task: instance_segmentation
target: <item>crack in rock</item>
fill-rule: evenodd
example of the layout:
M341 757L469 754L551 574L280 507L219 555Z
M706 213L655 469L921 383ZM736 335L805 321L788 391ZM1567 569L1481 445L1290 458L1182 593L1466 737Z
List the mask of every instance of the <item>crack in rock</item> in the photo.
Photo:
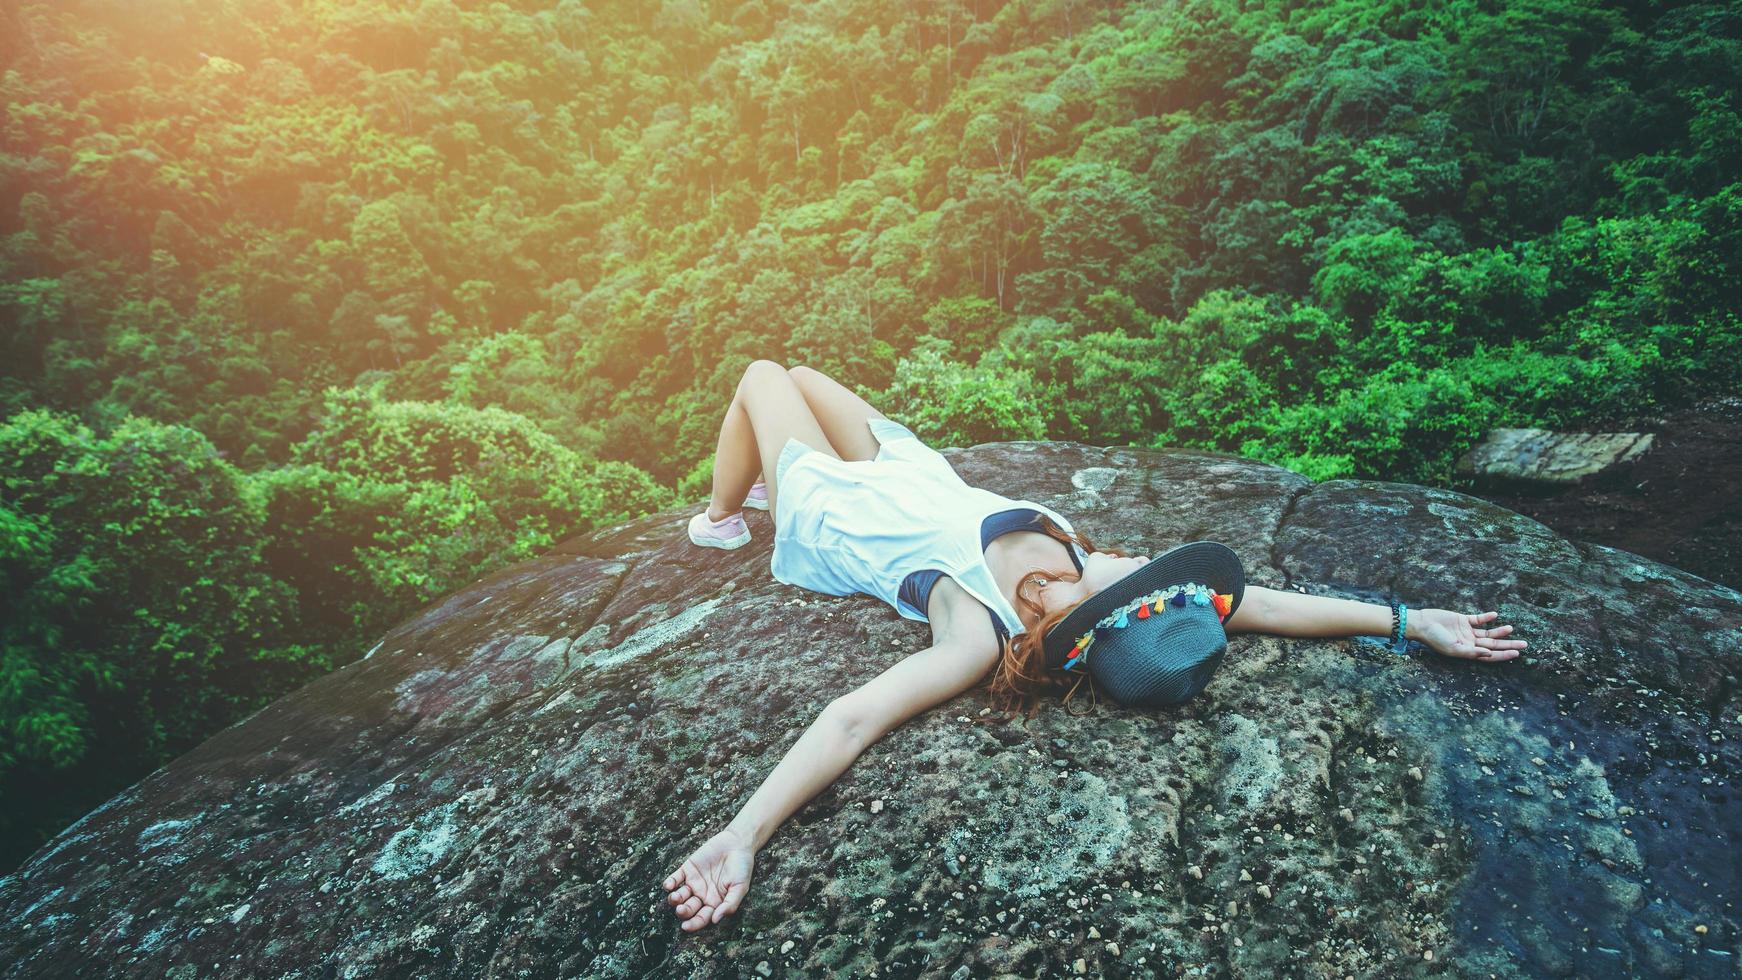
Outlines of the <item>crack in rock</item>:
M1282 533L1286 523L1293 514L1300 499L1313 490L1316 484L1308 483L1293 490L1280 513L1272 536L1270 552L1270 565L1283 575L1285 589L1294 589L1292 576L1281 554L1280 543L1282 539Z

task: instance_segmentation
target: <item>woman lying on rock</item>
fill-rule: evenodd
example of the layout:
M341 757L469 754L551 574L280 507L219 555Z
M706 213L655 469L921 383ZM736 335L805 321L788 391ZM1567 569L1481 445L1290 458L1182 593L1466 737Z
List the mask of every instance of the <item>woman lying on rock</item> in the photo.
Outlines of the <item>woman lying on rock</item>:
M1121 706L1147 708L1180 703L1202 690L1225 654L1227 632L1255 631L1295 636L1385 635L1418 641L1445 655L1488 662L1515 658L1526 642L1507 638L1511 625L1489 626L1498 613L1461 614L1247 587L1235 552L1216 542L1190 542L1153 559L1094 548L1061 514L1033 501L1015 500L964 483L944 457L837 382L816 371L762 360L747 368L720 429L709 509L691 519L689 534L696 545L734 550L751 540L740 506L769 510L775 526L771 573L782 582L833 595L874 594L904 617L930 623L933 643L826 706L726 828L701 845L663 883L683 929L693 932L738 910L751 882L754 855L789 815L843 772L863 750L910 717L961 694L991 672L991 696L1010 705L1079 684L1085 678Z

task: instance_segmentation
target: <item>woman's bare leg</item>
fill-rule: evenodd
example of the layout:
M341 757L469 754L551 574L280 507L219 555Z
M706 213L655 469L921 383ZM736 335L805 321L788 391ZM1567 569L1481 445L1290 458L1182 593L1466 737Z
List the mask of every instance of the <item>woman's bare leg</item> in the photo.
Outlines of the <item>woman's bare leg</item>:
M706 517L712 521L718 521L742 509L742 502L761 467L761 461L750 419L742 404L742 400L736 392L725 414L718 440L713 470L713 489ZM741 471L748 465L751 475L747 480ZM744 492L735 491L741 483ZM722 500L732 501L727 505L722 505Z
M747 367L723 420L714 465L713 492L708 511L709 520L719 520L740 510L746 495L760 470L766 483L771 516L778 525L777 497L778 489L774 475L779 456L789 438L795 438L821 452L840 459L793 379L784 367L770 360L757 360Z
M865 423L868 418L887 418L863 399L841 384L820 371L804 366L787 369L815 418L840 457L845 460L872 460L880 447Z
M869 435L864 419L886 417L855 393L824 373L807 366L798 366L787 369L836 452L842 459L859 460L872 460L880 447ZM728 511L716 517L712 505L709 513L710 519L721 519L732 511ZM764 479L759 467L756 480ZM747 422L747 417L740 414L739 419Z

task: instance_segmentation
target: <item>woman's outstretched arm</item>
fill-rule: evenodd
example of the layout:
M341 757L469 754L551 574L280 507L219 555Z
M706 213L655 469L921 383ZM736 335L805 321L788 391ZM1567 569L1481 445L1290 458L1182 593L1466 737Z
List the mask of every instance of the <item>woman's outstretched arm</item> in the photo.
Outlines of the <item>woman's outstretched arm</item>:
M1391 608L1387 605L1247 586L1240 606L1224 625L1229 632L1262 632L1294 636L1391 635ZM1512 625L1491 626L1498 612L1464 614L1435 608L1408 608L1405 637L1419 641L1444 655L1487 662L1513 659L1527 644L1523 640L1503 639L1513 631Z
M828 704L729 823L694 852L662 883L685 932L698 930L736 911L748 890L756 854L783 822L810 798L837 779L865 749L908 718L971 687L994 665L998 648L952 635L898 662L856 690ZM987 638L991 636L990 624L981 612Z
M779 825L801 805L845 771L866 746L836 700L818 715L727 827L702 844L662 883L684 930L695 931L736 911L748 890L754 866L754 857Z

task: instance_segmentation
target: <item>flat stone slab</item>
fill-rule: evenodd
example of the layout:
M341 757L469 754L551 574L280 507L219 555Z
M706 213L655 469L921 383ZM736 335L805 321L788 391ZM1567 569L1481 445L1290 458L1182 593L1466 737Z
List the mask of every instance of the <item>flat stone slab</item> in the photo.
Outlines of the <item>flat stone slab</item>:
M1563 433L1537 428L1502 428L1492 430L1457 462L1456 472L1461 475L1499 484L1533 484L1546 487L1564 487L1633 460L1650 448L1654 435L1647 433Z
M1098 709L1077 718L1050 704L1025 723L991 716L983 688L917 716L884 737L771 837L740 913L695 935L680 930L659 883L694 846L731 818L825 704L929 643L929 630L869 597L828 598L771 580L768 516L749 513L754 542L732 553L691 546L683 507L597 533L465 588L390 632L373 652L221 732L69 827L0 884L0 976L353 977L1122 976L1737 977L1742 823L1742 594L1626 552L1571 542L1523 516L1461 493L1379 481L1310 481L1279 467L1213 454L1008 442L944 452L970 483L1061 508L1095 544L1152 553L1205 537L1234 547L1254 585L1472 611L1496 609L1531 643L1529 657L1485 666L1365 639L1233 635L1224 666L1201 697L1173 711Z

